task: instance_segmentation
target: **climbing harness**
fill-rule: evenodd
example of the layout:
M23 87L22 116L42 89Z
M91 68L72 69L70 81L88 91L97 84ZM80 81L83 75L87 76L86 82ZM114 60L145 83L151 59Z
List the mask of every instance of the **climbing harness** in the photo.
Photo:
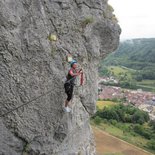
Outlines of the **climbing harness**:
M84 81L84 77L83 72L82 72L79 77L81 78L79 79L78 80L78 76L74 76L74 77L70 79L65 81L65 83L71 84L72 85L76 87L79 87L83 85ZM80 72L82 69L79 70L79 71ZM71 82L74 81L74 83Z

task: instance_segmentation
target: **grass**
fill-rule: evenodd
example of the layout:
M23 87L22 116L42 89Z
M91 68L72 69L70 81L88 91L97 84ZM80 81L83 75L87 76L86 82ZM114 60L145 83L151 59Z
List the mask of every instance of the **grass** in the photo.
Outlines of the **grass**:
M124 134L123 133L123 131L116 127L112 125L105 123L101 123L99 127L98 125L99 128L111 134L116 136Z
M97 107L101 110L105 107L110 106L116 104L115 102L109 101L97 101Z
M139 82L137 82L137 86L142 89L146 91L155 92L155 80L143 80Z
M142 80L141 82L137 82L137 85L143 89L145 90L145 89L149 91L155 92L155 80Z
M145 91L154 92L155 92L155 87L153 86L140 85L138 83L137 87Z
M155 80L143 80L140 82L137 83L139 84L144 85L148 85L151 86L149 85L155 86Z
M115 76L119 78L121 76L126 74L126 75L130 80L132 77L132 75L131 75L133 71L133 70L128 69L128 68L117 66L109 66L108 68L114 75Z

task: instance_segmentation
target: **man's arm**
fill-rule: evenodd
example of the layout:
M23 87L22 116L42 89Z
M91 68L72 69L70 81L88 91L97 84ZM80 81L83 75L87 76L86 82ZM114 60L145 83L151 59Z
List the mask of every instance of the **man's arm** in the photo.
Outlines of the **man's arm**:
M74 74L72 68L69 72L70 75L73 76L77 76L81 74L81 71L79 71L75 73Z

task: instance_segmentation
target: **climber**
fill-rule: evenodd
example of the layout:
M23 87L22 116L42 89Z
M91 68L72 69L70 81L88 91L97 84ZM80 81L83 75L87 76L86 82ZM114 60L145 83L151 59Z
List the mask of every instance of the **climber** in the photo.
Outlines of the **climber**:
M83 74L82 69L78 70L77 69L77 63L74 59L71 63L71 69L70 69L66 78L66 81L64 85L66 95L67 93L67 98L65 102L65 106L64 108L66 112L70 112L71 110L68 106L71 99L72 99L73 91L75 83L75 81L76 77L80 75L81 74Z

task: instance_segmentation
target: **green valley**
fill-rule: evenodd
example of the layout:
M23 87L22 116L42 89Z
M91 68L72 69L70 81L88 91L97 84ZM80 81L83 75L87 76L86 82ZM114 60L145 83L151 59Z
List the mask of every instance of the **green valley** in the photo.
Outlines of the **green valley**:
M111 76L118 80L118 84L111 83L107 83L107 85L119 86L119 87L131 89L141 89L145 91L155 92L155 79L143 79L139 73L139 72L140 71L136 70L122 66L106 66L102 67L102 70L100 70L100 76L106 76L111 77Z
M155 38L151 38L149 39L139 39L127 40L123 42L121 42L117 50L113 53L109 54L107 58L101 61L99 68L99 73L101 77L106 76L112 76L118 80L119 82L118 86L125 88L134 89L141 89L145 91L148 91L155 92Z
M149 39L138 39L128 40L121 42L117 50L102 60L98 69L100 77L99 82L97 109L96 115L92 117L91 123L93 127L97 137L100 138L102 133L97 130L96 128L104 132L104 137L108 137L106 138L104 143L101 139L97 141L98 143L98 150L101 154L106 153L101 148L100 141L108 147L106 143L111 143L112 146L106 151L113 151L113 153L129 154L133 151L130 147L130 153L123 152L121 148L117 150L114 146L117 141L113 142L110 137L106 136L106 133L141 148L154 154L155 154L155 116L154 118L155 110L155 38L151 38ZM143 154L142 152L140 153L137 152L137 154ZM146 154L150 154L147 151Z
M118 48L115 52L110 54L102 63L108 65L118 65L123 66L137 70L146 70L150 69L155 70L155 38L152 38L148 39L138 39L128 40L121 42Z

